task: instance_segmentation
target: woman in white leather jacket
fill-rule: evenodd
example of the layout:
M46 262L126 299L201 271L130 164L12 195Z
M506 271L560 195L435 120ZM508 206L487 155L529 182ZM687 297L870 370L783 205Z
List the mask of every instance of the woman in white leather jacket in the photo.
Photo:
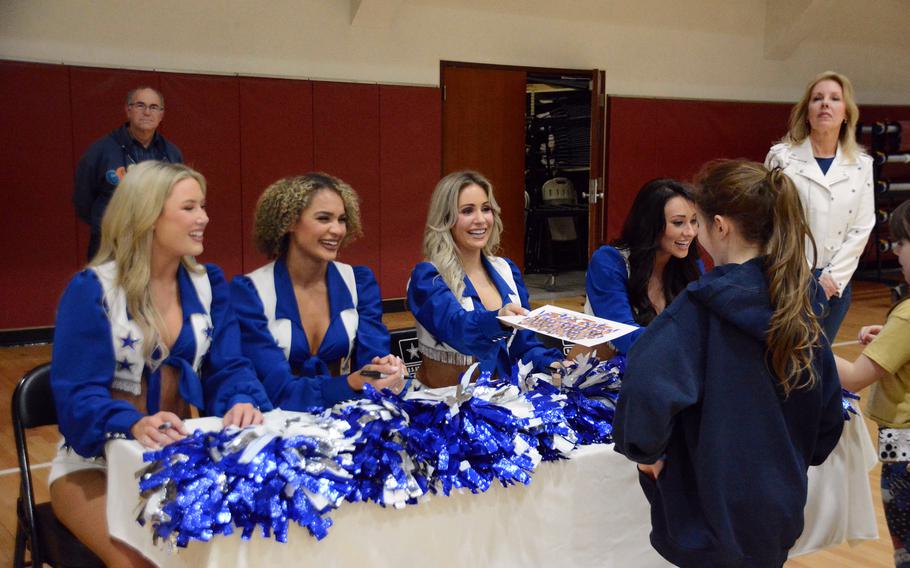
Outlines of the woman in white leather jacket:
M766 159L766 167L780 167L791 178L799 192L817 248L815 259L810 257L829 302L829 312L821 324L829 340L833 343L850 303L851 293L850 282L875 222L872 160L856 143L855 132L859 114L849 79L835 72L827 71L815 77L809 84L801 100L791 111L789 131L781 142L772 147Z

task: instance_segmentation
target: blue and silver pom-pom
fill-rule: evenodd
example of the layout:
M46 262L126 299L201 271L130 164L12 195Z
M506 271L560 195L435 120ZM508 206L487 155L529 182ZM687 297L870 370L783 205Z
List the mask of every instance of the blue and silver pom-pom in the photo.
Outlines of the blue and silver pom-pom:
M280 413L270 416L267 424L241 429L231 428L217 432L197 432L158 451L145 453L144 460L153 463L142 473L139 484L145 503L140 519L151 523L155 536L182 547L192 540L208 541L216 534L231 534L236 527L245 539L250 538L257 527L266 538L273 533L276 540L286 542L289 521L305 526L318 540L326 536L331 520L325 515L338 506L351 491L351 475L341 464L350 461L351 442L344 434L349 428L347 423L324 416L297 414L288 419Z
M411 390L402 396L365 387L364 398L340 405L321 414L270 412L262 426L205 433L198 431L180 441L143 457L151 463L142 474L140 482L144 503L140 522L150 522L156 537L178 546L241 529L243 538L250 538L257 528L264 535L285 543L289 524L296 521L318 539L324 538L332 522L327 515L344 501L370 501L397 508L419 502L427 492L449 494L455 489L484 492L497 481L504 485L527 484L540 461L568 457L576 445L611 441L611 425L625 361L620 356L603 363L583 355L554 379L551 375L530 372L531 367L519 365L511 376L495 380L483 372L475 384L470 382L473 366L457 386L440 389Z
M612 423L621 386L621 380L625 367L625 357L620 355L606 361L601 361L588 354L581 354L568 366L558 370L560 376L557 382L560 393L565 396L564 411L567 423L575 431L577 444L582 445L612 442Z
M331 412L333 417L347 422L351 427L348 433L354 448L351 457L351 463L345 467L353 476L351 492L347 496L348 501L372 501L384 506L399 508L415 503L427 490L427 480L418 470L411 457L405 450L402 433L410 420L400 406L400 397L388 391L379 392L367 384L364 389L365 398L335 407Z
M568 457L577 445L577 434L568 422L565 412L567 398L553 382L553 376L543 373L531 373L532 365L519 362L513 369L510 381L522 390L523 396L532 406L533 412L527 418L524 429L526 433L533 437L544 462Z
M518 388L505 382L492 382L489 373L482 374L475 384L469 382L476 365L465 373L459 385L440 389L427 389L410 393L400 404L411 420L402 433L407 452L411 455L432 491L449 495L453 489L465 489L475 493L484 492L497 480L504 485L530 482L530 474L541 460L534 439L523 431L528 416L533 414L533 407L522 396Z
M853 417L850 415L859 415L850 401L853 400L859 401L861 396L846 389L842 388L841 390L842 394L842 405L843 417L845 421L849 420Z

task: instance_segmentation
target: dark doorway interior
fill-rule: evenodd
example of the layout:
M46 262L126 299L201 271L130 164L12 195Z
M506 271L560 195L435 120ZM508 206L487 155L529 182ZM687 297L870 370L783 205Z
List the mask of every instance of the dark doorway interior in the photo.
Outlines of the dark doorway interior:
M529 273L557 273L585 269L588 256L588 206L587 193L590 178L592 97L590 77L552 73L536 72L527 74L525 115L526 119L525 174L526 208L525 271Z

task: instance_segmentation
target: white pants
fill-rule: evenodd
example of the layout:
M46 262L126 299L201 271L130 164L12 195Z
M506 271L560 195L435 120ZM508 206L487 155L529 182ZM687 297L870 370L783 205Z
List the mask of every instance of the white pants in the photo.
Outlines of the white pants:
M94 469L106 471L107 467L106 459L102 456L87 458L78 454L71 448L65 445L62 439L58 444L58 448L57 453L53 459L48 479L49 486L58 479L64 476L78 471Z

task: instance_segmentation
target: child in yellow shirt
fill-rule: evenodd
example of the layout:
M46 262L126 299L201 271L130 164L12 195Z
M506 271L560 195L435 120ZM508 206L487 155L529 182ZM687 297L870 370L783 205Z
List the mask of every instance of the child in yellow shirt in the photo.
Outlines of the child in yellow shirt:
M866 347L861 355L852 363L840 357L835 357L842 386L855 392L874 384L866 412L867 416L881 427L910 429L910 298L904 298L890 310L885 324L866 326L861 329L859 339ZM885 514L895 551L895 567L910 567L910 552L906 549L910 541L910 462L883 463L881 479L882 496ZM910 201L904 201L891 214L891 236L896 242L894 251L898 258L904 279L910 284Z

